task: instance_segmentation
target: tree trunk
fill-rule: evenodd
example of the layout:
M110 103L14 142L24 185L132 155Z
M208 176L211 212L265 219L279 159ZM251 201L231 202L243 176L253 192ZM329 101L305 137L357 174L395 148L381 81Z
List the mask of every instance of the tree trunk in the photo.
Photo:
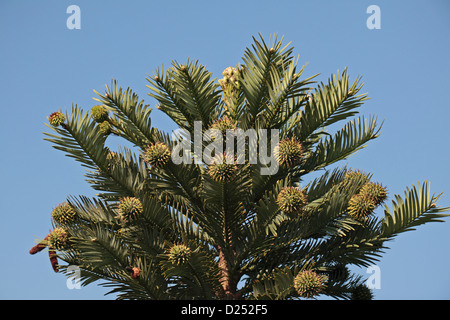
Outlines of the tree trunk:
M239 276L235 275L233 276L230 272L230 268L224 253L220 246L218 246L219 255L219 259L218 263L220 270L221 268L222 277L220 278L220 282L222 286L222 290L219 294L219 298L227 300L236 300L241 298L240 294L236 292L237 290L237 284L239 280Z

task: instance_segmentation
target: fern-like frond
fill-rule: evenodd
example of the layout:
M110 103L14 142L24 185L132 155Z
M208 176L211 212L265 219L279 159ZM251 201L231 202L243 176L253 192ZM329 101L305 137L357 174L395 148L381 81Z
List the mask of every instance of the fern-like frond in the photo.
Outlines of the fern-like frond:
M53 130L56 134L44 133L48 138L43 139L53 143L53 147L66 153L67 156L71 157L80 162L82 166L95 171L97 168L106 169L106 158L108 150L104 145L106 137L99 132L98 128L87 112L83 112L81 108L74 104L70 116L66 114L66 122L64 128L50 126L47 123L46 126Z
M414 186L406 190L403 198L398 195L395 195L395 200L392 200L392 210L385 206L385 216L382 222L382 229L381 236L387 239L391 239L400 233L412 230L415 230L415 227L429 222L443 222L440 218L450 216L450 214L444 214L440 212L449 211L450 207L444 207L440 208L435 205L441 195L431 194L429 182L425 181L422 185Z
M243 94L247 102L242 111L245 116L241 121L241 126L244 130L254 127L258 114L264 110L269 100L269 90L273 90L274 84L272 81L277 81L275 85L279 85L278 81L282 76L284 67L289 65L292 60L292 52L293 48L289 48L289 45L282 47L282 42L277 40L276 37L267 44L261 36L261 42L254 38L253 50L246 49L243 59L244 62L243 67L242 78L240 82Z
M347 123L346 125L333 136L328 136L322 139L318 144L315 150L306 161L304 168L306 172L308 172L326 167L327 166L338 161L345 159L352 154L365 147L367 142L375 138L380 129L377 125L376 118L371 117L368 119L361 117Z
M356 95L362 87L358 78L350 85L347 70L344 70L341 75L331 77L326 85L321 83L304 107L298 119L300 125L296 128L297 134L301 141L307 140L310 135L314 133L322 130L326 127L336 122L341 121L358 113L357 108L360 107L367 98L366 94Z
M110 87L106 86L106 93L103 95L95 91L99 98L94 98L95 100L100 102L112 110L116 117L114 123L117 130L117 133L132 143L144 149L148 144L154 142L153 132L154 130L151 126L151 121L150 114L152 109L148 105L144 104L144 101L139 99L138 95L129 88L123 90L118 84L117 80L113 80Z
M284 268L282 269L277 269L269 275L264 279L254 281L253 286L253 292L249 299L264 300L283 300L288 298L294 292L293 285L293 281L295 276L290 268Z
M209 125L217 116L215 109L220 100L220 92L218 89L219 85L211 77L211 73L206 70L205 66L200 65L197 61L188 61L183 66L175 62L166 72L157 70L156 76L153 78L148 77L147 81L151 84L146 86L152 91L148 94L158 100L160 110L167 114L180 127L192 132L194 125L194 121L202 121L204 126Z

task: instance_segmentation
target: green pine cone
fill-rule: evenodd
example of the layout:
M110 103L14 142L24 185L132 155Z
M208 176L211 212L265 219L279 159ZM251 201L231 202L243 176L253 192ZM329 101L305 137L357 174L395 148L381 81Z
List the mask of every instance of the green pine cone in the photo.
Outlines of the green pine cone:
M306 270L300 272L294 279L294 287L296 291L301 297L306 298L312 298L316 296L322 292L325 287L326 276L320 275L314 271L310 270Z
M353 169L346 172L345 177L346 180L355 180L357 179L368 180L370 175L358 169Z
M174 264L178 265L182 265L188 262L190 257L192 253L191 249L183 244L179 244L181 245L175 245L170 249L169 256L169 261L170 261Z
M387 190L385 186L384 188L381 184L373 182L369 182L364 185L360 190L360 194L364 194L373 199L376 207L385 201L387 197Z
M224 183L230 182L235 177L238 170L238 165L231 163L227 163L227 155L217 155L214 159L212 164L208 166L208 173L213 180Z
M162 168L168 163L171 158L171 153L169 148L166 144L159 142L158 143L152 144L148 146L144 153L144 161L150 165L150 166L158 168Z
M290 216L294 217L302 214L306 211L304 209L307 202L307 198L303 191L297 188L293 187L284 187L279 193L276 201L281 211L282 211Z
M67 203L61 203L54 208L51 215L53 220L56 224L62 225L66 225L72 223L76 221L77 215L75 210Z
M68 233L62 228L55 228L49 235L48 237L49 247L58 250L62 251L68 249L70 244L69 237Z
M221 118L214 121L210 128L220 130L222 133L226 133L226 130L232 130L236 129L236 122L228 117L229 116L225 116Z
M350 199L348 207L348 211L350 215L357 219L363 219L369 216L375 209L375 203L371 197L366 195L367 194L356 194Z
M65 115L58 111L51 114L48 119L50 124L54 127L58 127L59 125L63 124L65 120Z
M99 122L98 126L100 133L104 135L108 135L112 133L113 129L113 128L110 122L108 121L104 121L100 123Z
M128 222L136 218L143 213L143 206L140 200L134 197L124 197L126 198L122 198L120 202L118 207L119 215L119 219L124 222Z
M358 169L354 170L353 169L348 171L345 175L343 180L341 184L341 189L345 191L352 189L352 190L355 194L359 192L364 184L369 182L370 180L370 175Z
M102 105L97 105L91 108L91 115L95 122L100 123L101 123L108 120L109 116L108 115L108 111L106 107Z
M285 138L279 142L278 146L275 147L274 152L281 167L290 167L295 166L299 164L302 158L303 152L302 144L295 138Z

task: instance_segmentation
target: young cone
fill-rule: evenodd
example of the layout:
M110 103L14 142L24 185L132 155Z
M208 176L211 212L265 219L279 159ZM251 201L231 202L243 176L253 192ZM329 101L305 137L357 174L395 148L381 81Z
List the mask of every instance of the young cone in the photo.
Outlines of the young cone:
M62 124L63 124L65 120L65 115L58 111L53 113L49 116L49 122L53 127L57 127Z
M303 191L297 188L293 187L284 187L279 193L276 200L280 210L292 217L295 217L304 213L304 208L307 203L307 198Z
M59 225L64 225L72 223L76 220L76 212L69 204L65 202L58 205L54 208L51 215L54 222Z
M49 234L48 239L50 248L58 250L64 250L68 248L70 242L68 233L62 228L56 228Z
M213 180L224 183L230 182L236 175L238 167L234 162L234 157L230 157L225 154L223 155L218 155L213 159L213 163L208 166L208 173ZM228 163L232 161L233 163Z
M370 183L367 183L361 188L360 193L366 195L366 196L371 198L374 202L375 206L379 205L385 201L387 197L387 189L380 184L378 183L372 182L368 182Z
M144 161L150 165L150 166L158 168L162 168L168 163L171 158L171 153L169 148L166 144L159 142L158 143L152 144L148 146L144 153Z
M324 282L326 281L326 277L318 274L314 271L309 270L305 270L300 272L294 279L294 287L296 291L301 297L308 298L312 298L316 296L321 293L325 286Z
M175 245L170 249L169 256L169 261L170 261L174 264L178 265L182 265L189 261L189 259L192 253L190 248L189 248L183 244L179 244L181 245Z
M133 220L137 217L141 215L143 211L143 206L140 200L134 197L124 197L126 198L122 198L120 202L118 207L119 215L119 219L124 222L128 222Z
M350 199L348 207L348 211L350 215L357 219L363 219L367 217L374 211L375 207L375 203L371 197L365 194L356 194Z
M299 164L301 160L303 155L303 151L302 144L295 138L285 138L279 142L278 146L275 148L274 153L281 167L291 167L295 166Z
M101 123L108 120L109 116L108 115L108 111L105 106L101 105L97 105L91 108L91 115L95 122L100 123Z

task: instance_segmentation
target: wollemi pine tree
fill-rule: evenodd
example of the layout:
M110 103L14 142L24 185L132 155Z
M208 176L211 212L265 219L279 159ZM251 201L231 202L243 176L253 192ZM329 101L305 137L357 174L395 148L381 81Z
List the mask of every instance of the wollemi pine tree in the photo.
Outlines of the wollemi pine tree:
M153 77L147 77L149 95L156 100L157 108L166 114L179 128L177 134L171 135L152 126L150 107L129 88L122 89L116 80L102 93L97 93L96 104L87 112L75 104L68 112L56 111L48 117L50 132L45 139L87 168L86 179L98 193L96 197L70 196L55 205L50 217L53 230L30 250L31 255L47 248L55 271L68 273L68 266L80 267L83 286L99 280L121 299L285 299L316 298L319 294L342 299L369 299L374 296L360 275L351 272L349 266L367 266L379 260L389 240L422 224L440 220L448 208L437 207L439 196L431 193L428 182L406 189L404 196L394 195L391 208L384 206L384 217L377 217L374 211L386 201L388 194L386 186L372 179L372 174L336 164L364 147L379 135L380 127L375 117L358 116L359 109L366 99L360 77L351 82L346 70L330 77L326 83L315 83L314 77L302 77L305 66L299 68L293 54L293 48L274 37L267 44L262 37L245 50L242 62L235 67L227 67L218 81L198 61L174 62L168 70L157 69ZM110 135L121 137L133 145L111 150L107 143ZM343 123L338 130L327 132L331 128Z

